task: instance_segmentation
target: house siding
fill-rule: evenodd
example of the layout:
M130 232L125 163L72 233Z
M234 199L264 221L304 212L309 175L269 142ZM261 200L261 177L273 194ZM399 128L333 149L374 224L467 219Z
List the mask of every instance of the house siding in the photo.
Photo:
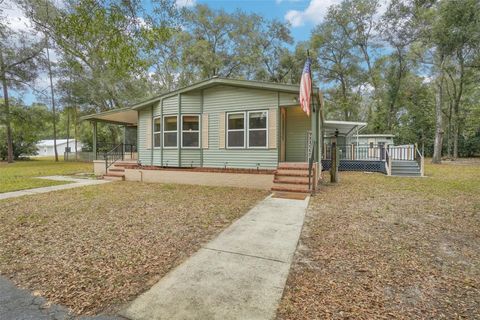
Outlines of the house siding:
M138 138L137 136L138 142L138 160L143 164L150 165L152 164L151 159L151 151L150 146L147 146L147 133L148 119L152 117L151 108L146 108L138 112Z
M198 114L208 114L208 122L200 120L201 126L208 125L208 130L203 130L208 137L208 143L205 148L193 149L187 149L181 148L181 117L179 117L179 148L169 149L160 148L148 149L146 145L147 130L146 126L148 119L152 117L152 107L147 107L139 111L138 141L139 145L139 161L144 165L194 167L247 168L273 169L277 167L279 154L278 147L280 145L278 141L280 129L279 112L275 113L278 109L279 104L292 104L296 95L281 93L275 91L226 86L217 86L201 91L195 91L181 94L167 97L153 107L153 116L167 115ZM270 110L269 116L275 115L276 119L273 125L277 133L269 131L269 135L274 134L278 143L267 143L273 148L259 149L230 149L221 147L219 134L220 126L220 117L231 111ZM304 131L299 126L298 131L305 135Z
M208 167L261 168L276 168L278 163L278 148L270 149L221 149L219 143L219 120L220 114L236 111L263 110L267 110L273 107L278 108L278 92L222 86L218 86L210 89L204 90L204 100L203 111L209 114L209 127L208 131L209 141L209 149L204 149L203 160L203 166Z
M279 93L279 102L280 106L286 106L296 104L298 104L298 94L284 93L280 92L282 93Z

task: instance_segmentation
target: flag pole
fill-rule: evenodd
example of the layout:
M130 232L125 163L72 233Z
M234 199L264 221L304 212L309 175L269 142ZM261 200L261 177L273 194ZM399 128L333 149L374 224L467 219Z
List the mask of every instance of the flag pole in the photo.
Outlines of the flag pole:
M312 113L315 112L315 105L314 100L312 94L313 96L313 91L314 87L313 82L314 81L313 76L313 72L312 63L311 65L310 63L310 72L311 84L310 93L311 109ZM310 55L309 52L309 49L307 49L307 58L308 60L309 58L311 64Z

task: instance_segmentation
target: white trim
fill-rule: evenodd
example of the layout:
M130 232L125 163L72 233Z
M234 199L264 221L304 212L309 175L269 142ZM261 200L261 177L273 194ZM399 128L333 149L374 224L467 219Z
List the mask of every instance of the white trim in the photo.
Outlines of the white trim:
M246 111L237 111L233 112L227 112L225 113L226 121L226 127L225 134L226 144L225 142L226 149L245 149L246 147L246 136L247 126ZM244 123L244 128L242 129L229 129L229 115L233 115L234 114L241 114L243 115ZM243 146L229 146L229 141L228 136L229 132L240 132L243 131Z
M247 124L246 141L248 150L249 149L268 149L269 128L268 127L268 110L249 110L251 111L247 111L247 115L246 120ZM261 113L261 112L265 113L266 117L265 128L256 128L250 129L249 123L249 119L250 113ZM250 146L249 141L249 135L250 131L265 131L266 133L266 141L265 146Z
M184 149L200 149L201 139L200 135L201 133L201 114L182 114L181 117L181 122L180 126L181 128L180 132L181 136L181 148ZM185 147L183 144L183 132L184 134L183 125L183 118L186 116L193 116L197 117L198 121L198 130L184 131L187 133L198 133L198 146L194 147Z
M179 145L179 115L177 114L172 114L168 115L163 115L162 130L162 135L163 141L162 139L163 145L163 149L177 149ZM165 146L165 133L174 133L174 131L177 135L176 144L176 146ZM176 123L177 127L176 130L173 130L165 131L165 119L171 117L176 117L177 121Z
M161 149L162 147L162 141L163 135L162 131L163 127L162 122L162 116L154 116L152 120L152 141L152 145L154 149ZM155 134L160 134L160 146L155 146ZM160 119L160 131L155 131L155 121L156 119Z

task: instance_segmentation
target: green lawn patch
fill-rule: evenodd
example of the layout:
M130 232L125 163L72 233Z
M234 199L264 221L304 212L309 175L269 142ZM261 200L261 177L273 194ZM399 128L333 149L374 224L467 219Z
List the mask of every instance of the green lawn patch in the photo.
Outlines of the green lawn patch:
M35 177L57 175L68 175L85 172L86 173L92 173L93 169L92 163L78 162L68 162L62 161L56 162L50 158L39 158L35 159L18 161L9 165L7 162L0 162L0 193L48 186L64 184L68 182L46 180L44 179L38 179Z

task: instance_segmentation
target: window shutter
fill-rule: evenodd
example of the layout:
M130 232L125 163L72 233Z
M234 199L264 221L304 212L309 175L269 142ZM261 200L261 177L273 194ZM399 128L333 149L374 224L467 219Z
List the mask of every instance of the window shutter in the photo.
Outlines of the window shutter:
M152 147L152 135L153 131L152 120L151 114L148 114L146 122L146 140L145 138L146 149L151 149Z
M268 112L268 148L273 149L277 148L277 108L270 108Z
M225 149L225 114L226 113L222 112L220 113L219 114L219 128L218 132L219 136L219 149Z
M202 116L202 148L204 149L208 149L209 146L208 135L209 116L208 113L204 113Z

